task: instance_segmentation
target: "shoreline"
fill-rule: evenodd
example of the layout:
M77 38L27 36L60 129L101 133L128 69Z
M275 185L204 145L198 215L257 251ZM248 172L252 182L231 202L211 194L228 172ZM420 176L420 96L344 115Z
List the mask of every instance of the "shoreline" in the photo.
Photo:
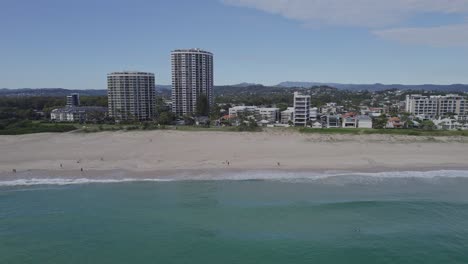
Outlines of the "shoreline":
M256 180L295 179L321 177L336 177L348 175L360 175L372 177L372 176L386 173L403 174L419 173L424 174L435 172L454 171L464 171L468 172L468 165L462 166L443 166L402 168L398 169L381 167L379 168L364 168L357 170L331 170L321 169L317 170L309 169L252 169L248 170L242 169L214 169L192 170L140 171L111 170L101 171L86 171L82 172L70 171L58 171L32 170L23 172L11 173L0 172L0 187L2 182L8 182L20 180L68 180L72 181L77 180L104 181L203 181L226 180Z

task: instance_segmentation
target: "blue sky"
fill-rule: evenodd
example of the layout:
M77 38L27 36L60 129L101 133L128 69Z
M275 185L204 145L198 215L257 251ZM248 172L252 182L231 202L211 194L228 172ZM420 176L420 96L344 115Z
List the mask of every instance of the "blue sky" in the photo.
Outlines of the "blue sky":
M107 72L126 70L148 71L156 74L158 84L170 84L170 51L179 48L202 48L215 53L215 83L219 85L249 82L271 85L284 81L301 81L359 83L394 83L413 84L432 83L439 84L468 83L468 0L399 0L165 0L2 0L0 11L0 88L57 87L76 89L105 89Z

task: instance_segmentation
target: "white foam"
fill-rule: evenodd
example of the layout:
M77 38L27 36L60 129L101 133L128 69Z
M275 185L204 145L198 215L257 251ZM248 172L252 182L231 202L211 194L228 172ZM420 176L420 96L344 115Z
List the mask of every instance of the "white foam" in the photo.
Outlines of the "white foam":
M147 182L195 181L234 181L263 180L297 182L312 181L333 178L346 180L346 182L354 181L361 182L368 180L372 182L379 180L397 178L416 178L421 179L454 178L468 178L468 170L439 170L437 171L401 171L366 173L329 171L321 173L309 172L249 171L236 173L214 174L188 175L182 175L173 179L143 179L135 178L113 179L97 179L79 178L75 179L55 178L43 178L21 179L6 181L0 181L0 187L11 186L59 185L74 185L81 184L104 183Z
M74 179L52 178L43 178L39 179L34 178L30 179L20 179L8 181L0 181L0 187L23 186L51 185L74 185L81 184L104 183L114 183L135 182L168 182L173 180L167 179L134 179L130 178L124 179L90 179L84 178Z

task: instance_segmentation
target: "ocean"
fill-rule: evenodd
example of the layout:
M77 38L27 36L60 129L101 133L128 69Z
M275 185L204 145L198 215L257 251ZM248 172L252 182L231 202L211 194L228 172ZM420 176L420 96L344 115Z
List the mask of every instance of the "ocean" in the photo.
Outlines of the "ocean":
M257 172L226 175L204 180L164 181L126 179L122 180L50 180L44 179L0 181L0 263L256 263L426 263L468 263L468 171L434 171L429 172L343 173L281 173Z

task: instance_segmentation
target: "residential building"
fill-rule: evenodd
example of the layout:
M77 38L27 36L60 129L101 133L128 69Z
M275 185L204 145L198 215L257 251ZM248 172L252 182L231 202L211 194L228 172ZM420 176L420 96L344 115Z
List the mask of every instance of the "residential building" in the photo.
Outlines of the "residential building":
M355 113L348 113L344 115L343 114L342 121L342 127L345 128L357 128L358 126L358 119Z
M358 117L357 115L358 124L358 128L373 128L373 122L371 117L364 115L359 115Z
M94 122L101 121L105 119L107 112L107 107L87 106L82 107L78 106L68 106L64 108L55 109L51 111L51 121L62 122Z
M403 128L404 126L404 121L403 123L399 117L392 117L390 118L389 118L387 123L386 128Z
M288 107L286 110L281 112L281 123L284 124L289 124L290 122L294 122L294 107Z
M214 100L213 90L214 86L213 67L213 54L209 52L198 49L180 49L172 51L171 55L172 69L172 112L179 116L196 114L197 103L201 96L205 96L210 108L213 104Z
M109 116L115 118L116 121L137 120L151 120L155 114L155 76L153 73L141 72L114 72L107 75L108 87L108 106Z
M341 126L341 117L338 115L324 115L321 117L322 127L325 128L340 128Z
M229 114L230 118L237 118L241 116L251 116L255 115L258 110L258 107L256 106L235 106L230 108L229 109Z
M67 101L66 106L71 107L76 107L80 106L80 101L79 94L77 93L73 93L71 94L66 97Z
M303 126L303 127L307 126L307 125L310 120L310 111L311 97L308 95L303 95L298 92L294 92L294 125L297 126Z
M319 113L318 113L319 111L317 107L314 107L310 109L310 119L311 123L314 123L318 121L319 119Z
M458 122L457 118L454 117L450 118L443 118L439 117L439 119L436 119L432 120L437 129L450 130L462 129L463 128L463 124L459 122Z
M258 119L268 121L270 124L275 123L279 120L280 116L280 112L279 108L258 108L256 113Z
M425 116L427 118L433 118L439 116L445 116L448 114L466 115L466 102L465 97L454 94L450 94L445 96L434 96L412 95L407 95L406 100L406 104L405 111L412 114Z

